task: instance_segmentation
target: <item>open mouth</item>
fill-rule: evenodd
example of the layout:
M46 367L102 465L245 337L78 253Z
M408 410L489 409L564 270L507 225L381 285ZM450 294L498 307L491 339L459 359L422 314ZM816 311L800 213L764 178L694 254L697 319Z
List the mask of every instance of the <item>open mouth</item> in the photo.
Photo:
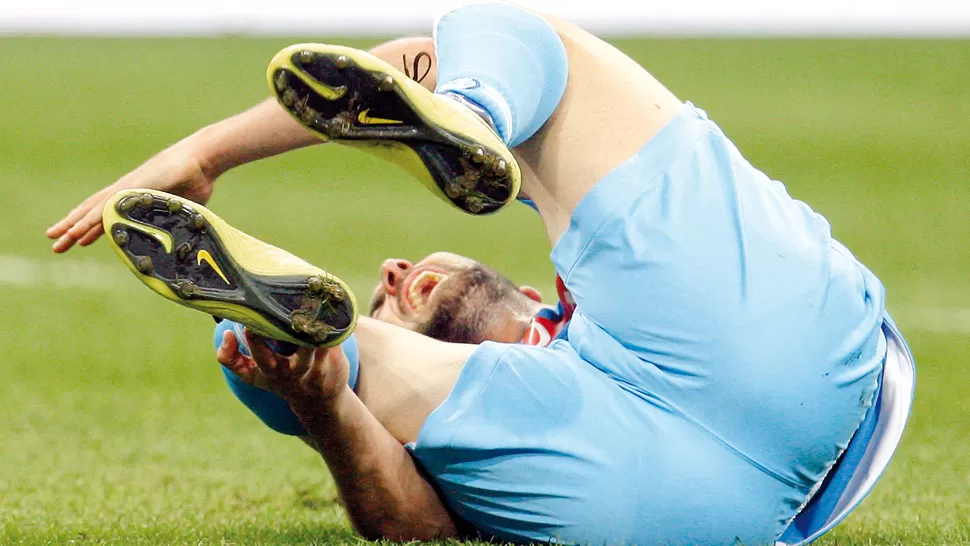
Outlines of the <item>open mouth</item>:
M446 273L429 269L424 269L414 275L407 286L405 293L405 298L410 307L417 313L421 313L426 307L430 299L435 288L449 276Z

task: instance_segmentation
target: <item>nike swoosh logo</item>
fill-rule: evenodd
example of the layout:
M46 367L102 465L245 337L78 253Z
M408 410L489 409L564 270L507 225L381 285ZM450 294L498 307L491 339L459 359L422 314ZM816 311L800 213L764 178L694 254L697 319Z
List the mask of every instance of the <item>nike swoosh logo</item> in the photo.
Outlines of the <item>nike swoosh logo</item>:
M368 125L381 124L402 124L402 121L383 118L369 116L368 113L370 110L369 108L360 112L358 116L358 121L362 124Z
M200 250L197 255L197 264L200 265L204 262L212 268L227 285L231 285L230 281L227 278L207 250Z

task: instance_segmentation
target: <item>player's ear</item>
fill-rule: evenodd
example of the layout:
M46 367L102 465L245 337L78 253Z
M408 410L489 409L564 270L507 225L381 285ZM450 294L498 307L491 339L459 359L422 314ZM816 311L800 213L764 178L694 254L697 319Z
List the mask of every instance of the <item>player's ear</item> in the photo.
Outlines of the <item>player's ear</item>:
M537 302L542 303L542 297L541 293L534 288L529 286L523 286L519 288L520 292L529 298Z

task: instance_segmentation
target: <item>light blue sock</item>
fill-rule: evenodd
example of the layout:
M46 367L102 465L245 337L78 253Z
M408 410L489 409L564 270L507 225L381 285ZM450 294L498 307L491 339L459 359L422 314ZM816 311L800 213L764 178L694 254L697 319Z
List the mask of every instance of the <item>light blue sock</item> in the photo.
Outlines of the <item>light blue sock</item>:
M272 429L283 434L297 436L305 436L307 432L287 402L273 393L245 383L235 374L223 366L222 372L232 393L263 422ZM224 332L231 331L240 344L240 352L247 356L251 356L245 339L242 325L228 320L223 320L215 327L214 342L216 349L221 346ZM355 336L351 335L341 346L350 362L350 377L348 382L351 387L356 390L359 367L359 352Z
M436 93L456 94L479 105L489 114L498 133L509 147L517 146L535 134L550 117L561 100L567 83L568 65L564 46L555 30L539 15L510 4L494 2L467 5L448 12L439 19L434 30L435 47L438 61L438 81Z

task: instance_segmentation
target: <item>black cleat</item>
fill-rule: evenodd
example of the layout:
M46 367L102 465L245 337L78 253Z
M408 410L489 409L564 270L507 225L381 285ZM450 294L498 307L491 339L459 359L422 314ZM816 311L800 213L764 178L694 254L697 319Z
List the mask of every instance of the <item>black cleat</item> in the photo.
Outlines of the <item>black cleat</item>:
M351 334L357 321L356 299L348 286L336 277L280 249L262 242L232 227L205 207L179 197L155 190L123 190L110 199L103 212L103 224L114 249L141 281L157 293L173 301L218 317L237 321L263 336L303 346L327 347L339 344Z
M322 44L298 44L280 51L270 62L267 73L268 83L282 105L293 117L323 140L362 147L403 167L443 199L467 213L481 215L496 212L517 197L521 182L520 170L511 152L487 122L463 104L449 97L432 93L387 63L366 52L346 47Z

